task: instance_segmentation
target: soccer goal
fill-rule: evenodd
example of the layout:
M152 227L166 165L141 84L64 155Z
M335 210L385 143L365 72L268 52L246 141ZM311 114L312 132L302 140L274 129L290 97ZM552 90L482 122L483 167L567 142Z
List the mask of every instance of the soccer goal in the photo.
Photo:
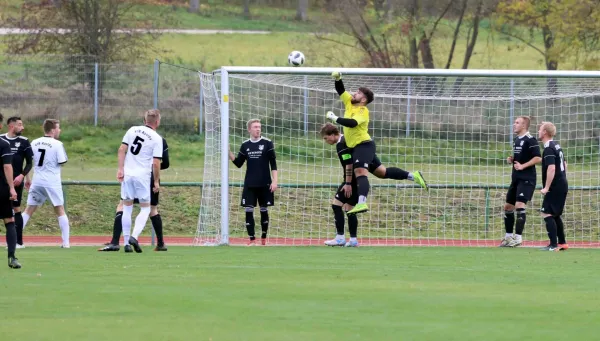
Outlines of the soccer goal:
M532 116L531 134L537 135L538 123L551 120L559 129L556 138L565 150L570 188L564 219L570 245L584 247L599 246L600 206L600 72L477 70L365 69L340 69L346 88L351 93L361 86L369 87L375 93L375 101L369 105L370 115L369 131L377 146L377 153L384 165L422 172L431 188L428 193L412 183L377 179L370 174L369 212L359 215L359 241L364 245L496 246L504 233L502 214L511 171L506 159L512 152L512 123L517 116ZM333 68L294 68L225 67L213 73L201 75L203 93L206 140L202 197L195 243L199 245L238 244L246 240L244 212L240 204L245 167L238 170L228 159L229 145L235 154L248 135L245 123L252 118L261 119L263 135L275 143L280 180L274 207L270 208L270 226L268 244L273 245L320 245L335 234L331 201L343 175L334 147L324 143L318 132L327 111L332 110L339 116L343 115L343 108L330 77ZM525 246L547 245L547 235L539 211L541 204L541 167L538 166L538 189L528 207L528 216L524 234Z

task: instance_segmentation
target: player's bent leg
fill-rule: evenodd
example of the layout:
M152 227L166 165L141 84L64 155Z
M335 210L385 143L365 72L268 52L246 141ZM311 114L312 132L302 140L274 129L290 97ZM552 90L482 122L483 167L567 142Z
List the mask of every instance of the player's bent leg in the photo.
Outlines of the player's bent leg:
M136 253L142 253L142 250L139 244L138 239L142 232L148 220L151 211L150 207L149 198L146 200L140 198L140 211L136 217L133 232L130 238L129 237L129 242L133 247Z
M348 212L348 214L356 214L366 212L368 211L368 207L366 203L367 198L370 188L370 186L367 175L368 175L368 169L360 167L354 169L357 181L358 193L358 203L353 209Z
M334 199L331 206L334 214L334 219L336 230L336 237L333 239L325 241L325 246L344 246L346 242L344 232L344 223L345 225L344 216L344 212L342 206L344 205L340 200Z
M16 248L21 249L25 248L23 240L23 220L22 213L20 207L15 204L14 203L13 208L15 224L17 239L17 244Z
M553 216L550 214L543 213L542 216L546 225L547 232L549 237L550 243L549 245L541 249L543 251L560 251L560 248L558 247L557 232L557 228L556 223Z

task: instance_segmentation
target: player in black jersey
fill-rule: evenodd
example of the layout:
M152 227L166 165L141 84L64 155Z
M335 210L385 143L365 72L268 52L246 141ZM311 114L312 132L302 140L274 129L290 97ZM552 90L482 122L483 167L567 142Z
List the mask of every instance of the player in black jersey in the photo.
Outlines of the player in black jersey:
M154 250L157 251L167 251L164 241L162 219L158 211L159 197L159 192L155 192L151 190L150 197L150 203L151 207L150 218L153 227L157 238L157 245ZM112 240L97 251L120 251L119 240L123 231L122 224L122 216L123 202L121 199L117 206L113 226ZM163 155L161 160L160 169L163 170L169 168L170 164L167 141L163 138ZM128 253L134 252L128 241L130 234L126 234L124 241L124 251ZM153 173L152 172L149 180L152 188L154 181ZM139 203L136 198L133 203Z
M250 134L250 139L243 142L238 153L237 158L230 150L229 153L230 160L240 169L247 160L247 165L241 202L241 206L245 208L246 216L246 226L248 235L250 240L248 245L255 245L255 231L254 208L258 204L260 207L262 235L261 236L261 244L266 246L266 241L269 219L268 206L274 206L274 193L277 189L278 177L277 173L276 156L273 142L265 137L261 136L261 124L259 119L252 119L247 122L247 127Z
M7 119L8 133L0 135L0 138L4 139L9 143L13 154L12 159L13 174L14 178L13 182L17 194L17 198L13 203L14 218L17 236L17 248L23 248L23 220L20 207L22 199L22 193L24 187L28 189L31 184L31 176L30 172L33 166L33 152L30 143L26 137L21 136L24 126L20 117L13 116Z
M22 267L15 255L15 251L17 242L17 238L13 215L12 202L18 198L13 184L12 153L10 145L6 140L0 138L0 163L2 167L3 173L0 177L0 219L2 219L6 228L6 240L8 252L8 264L9 268L18 269ZM3 117L0 113L0 128L2 128Z
M523 116L517 118L513 125L513 130L516 135L513 146L513 155L507 158L507 162L512 165L511 183L506 196L506 202L504 208L505 235L499 247L516 247L522 244L522 235L526 219L526 205L532 198L536 184L536 172L535 165L541 162L540 148L537 139L528 132L530 124L530 118ZM517 216L516 223L516 234L512 234L515 226L515 207Z
M567 168L563 151L557 141L552 140L556 133L556 127L551 122L542 122L537 135L544 146L542 166L542 188L541 192L544 197L541 210L542 216L545 222L548 234L550 240L550 244L541 250L548 251L557 251L569 249L566 240L563 222L561 218L565 205L568 191Z

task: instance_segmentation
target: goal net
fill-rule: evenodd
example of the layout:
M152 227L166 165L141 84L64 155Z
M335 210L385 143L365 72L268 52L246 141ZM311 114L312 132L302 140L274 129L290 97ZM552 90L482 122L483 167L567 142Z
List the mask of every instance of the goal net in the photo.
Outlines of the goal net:
M377 145L377 154L384 165L422 173L431 187L428 193L411 182L379 179L370 174L371 190L368 198L369 212L359 215L358 239L362 245L496 246L504 235L503 208L511 174L511 166L506 163L506 157L512 154L512 122L520 115L532 117L531 133L536 135L540 121L550 121L556 124L558 133L554 140L559 141L565 152L570 190L563 218L569 244L581 247L599 246L600 204L599 130L600 124L600 77L600 73L555 72L550 79L542 72L497 71L463 72L442 71L426 75L417 70L342 69L345 88L352 93L361 85L369 88L375 93L375 101L369 105L370 113L369 133ZM319 245L336 235L331 202L337 187L343 180L343 172L333 146L326 144L319 135L319 128L326 122L325 113L330 110L343 117L343 107L330 76L332 69L290 68L227 68L212 74L202 74L206 133L203 186L196 244L242 244L247 240L244 211L240 204L245 168L237 169L226 157L229 145L235 154L243 141L249 138L245 123L252 118L261 119L263 135L275 142L280 186L275 195L275 206L271 207L268 243L272 245ZM524 238L524 246L547 245L547 233L539 212L541 205L541 167L538 166L538 188L528 209Z

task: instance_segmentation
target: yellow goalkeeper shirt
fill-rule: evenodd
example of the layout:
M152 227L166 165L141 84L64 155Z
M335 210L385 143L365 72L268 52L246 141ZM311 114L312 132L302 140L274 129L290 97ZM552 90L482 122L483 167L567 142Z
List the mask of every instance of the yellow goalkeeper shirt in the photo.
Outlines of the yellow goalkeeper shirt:
M369 111L366 106L355 106L351 103L352 95L346 91L339 96L344 104L345 108L344 118L354 119L359 124L353 128L344 126L343 131L347 146L352 148L361 143L371 140L369 133L368 135Z

